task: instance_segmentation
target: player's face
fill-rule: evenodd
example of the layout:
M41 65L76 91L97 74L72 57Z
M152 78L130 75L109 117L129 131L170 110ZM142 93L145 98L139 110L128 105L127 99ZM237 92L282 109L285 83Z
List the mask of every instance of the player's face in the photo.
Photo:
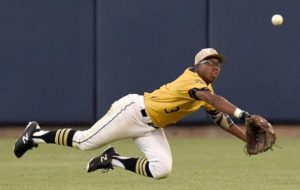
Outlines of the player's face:
M203 60L198 64L197 65L196 70L199 76L208 83L212 83L219 75L222 65L218 59L214 58L211 58Z

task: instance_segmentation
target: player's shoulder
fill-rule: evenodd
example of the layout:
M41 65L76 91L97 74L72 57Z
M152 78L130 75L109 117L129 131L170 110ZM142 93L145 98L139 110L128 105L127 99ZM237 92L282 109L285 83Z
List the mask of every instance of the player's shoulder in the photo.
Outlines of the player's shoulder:
M193 67L189 67L185 69L185 72L196 73L196 69Z
M197 77L198 75L194 67L189 67L185 69L182 75L185 75L191 77Z

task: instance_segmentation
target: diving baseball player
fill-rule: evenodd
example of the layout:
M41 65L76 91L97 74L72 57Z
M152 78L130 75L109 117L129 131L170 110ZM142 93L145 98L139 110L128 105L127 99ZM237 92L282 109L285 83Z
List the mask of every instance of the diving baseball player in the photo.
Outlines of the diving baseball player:
M19 158L26 152L41 143L49 143L67 146L79 149L85 151L99 148L112 142L127 138L131 138L137 145L144 156L139 158L135 158L122 156L116 151L114 147L108 147L102 154L91 159L86 166L87 172L92 172L99 169L106 171L115 167L119 167L141 175L157 179L165 178L171 173L172 167L172 156L168 142L164 132L164 127L175 123L190 114L202 108L208 112L214 122L228 132L242 140L246 141L245 133L234 123L230 116L233 116L242 120L250 116L247 112L240 109L221 96L214 93L212 84L218 76L223 65L223 58L214 48L207 48L201 50L195 57L195 61L193 66L187 69L175 80L162 86L158 89L150 93L144 93L144 95L130 94L123 97L112 104L108 112L90 128L84 131L71 129L62 129L50 131L42 130L37 122L29 122L22 136L18 138L14 146L14 155Z

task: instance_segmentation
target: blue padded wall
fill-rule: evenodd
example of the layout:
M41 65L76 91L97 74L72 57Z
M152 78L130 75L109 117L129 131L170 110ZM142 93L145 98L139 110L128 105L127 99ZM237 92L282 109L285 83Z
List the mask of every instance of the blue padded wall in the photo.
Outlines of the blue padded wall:
M72 0L53 0L49 1L31 0L24 1L16 0L2 0L0 3L0 50L1 54L0 59L1 64L0 71L0 103L1 107L0 116L1 123L17 123L26 122L29 120L36 120L40 122L65 123L78 123L93 122L94 115L93 100L94 96L93 87L94 83L93 58L93 0L80 0L76 1Z
M209 45L220 49L226 57L226 62L221 76L217 82L217 91L242 108L246 109L253 113L261 114L274 121L289 122L300 121L299 112L300 82L300 66L299 62L300 40L300 22L299 18L300 2L292 0L268 0L264 1L258 0L244 0L240 1L232 0L222 1L214 0L210 0L209 29L210 33L209 38ZM284 18L284 24L279 27L274 27L271 23L271 19L272 15L277 13L282 14Z
M36 0L1 0L0 5L0 62L0 105L0 123L22 123L31 120L47 123L93 123L106 112L112 102L129 93L140 93L149 92L174 79L183 72L186 67L193 65L195 54L203 47L215 47L225 55L226 61L220 77L214 85L215 91L243 109L266 116L269 120L284 122L300 122L298 110L300 91L298 55L300 50L300 22L299 18L300 2L292 0L243 0L239 1L233 0L222 1L214 0L191 0L187 1L177 0L168 1L154 0L150 1L128 0L63 0L42 1ZM185 122L208 122L205 114L197 112L183 121ZM271 26L271 16L276 13L283 14L285 21L281 27Z
M97 110L97 117L102 116L107 110L113 101L129 93L136 93L143 94L144 90L150 92L167 82L174 80L177 76L183 72L186 67L193 65L194 60L194 56L200 48L206 47L207 43L207 22L206 1L193 0L187 1L178 0L170 1L152 0L154 1L127 0L121 1L115 0L107 1L103 0L99 0L97 4Z

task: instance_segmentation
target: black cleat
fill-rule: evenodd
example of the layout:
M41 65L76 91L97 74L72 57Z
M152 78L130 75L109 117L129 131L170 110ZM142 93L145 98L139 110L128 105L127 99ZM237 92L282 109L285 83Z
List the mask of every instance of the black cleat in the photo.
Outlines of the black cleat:
M30 121L24 131L23 135L17 139L16 143L14 145L13 150L16 157L18 158L22 157L23 154L28 150L33 148L34 147L38 147L38 144L37 144L32 141L32 137L33 133L39 131L40 129L40 128L37 122L33 121Z
M114 147L109 147L100 155L91 159L87 164L86 167L87 173L92 172L98 169L103 169L102 171L103 173L108 172L109 169L113 169L112 162L111 164L113 156L118 156L117 152L115 151Z

